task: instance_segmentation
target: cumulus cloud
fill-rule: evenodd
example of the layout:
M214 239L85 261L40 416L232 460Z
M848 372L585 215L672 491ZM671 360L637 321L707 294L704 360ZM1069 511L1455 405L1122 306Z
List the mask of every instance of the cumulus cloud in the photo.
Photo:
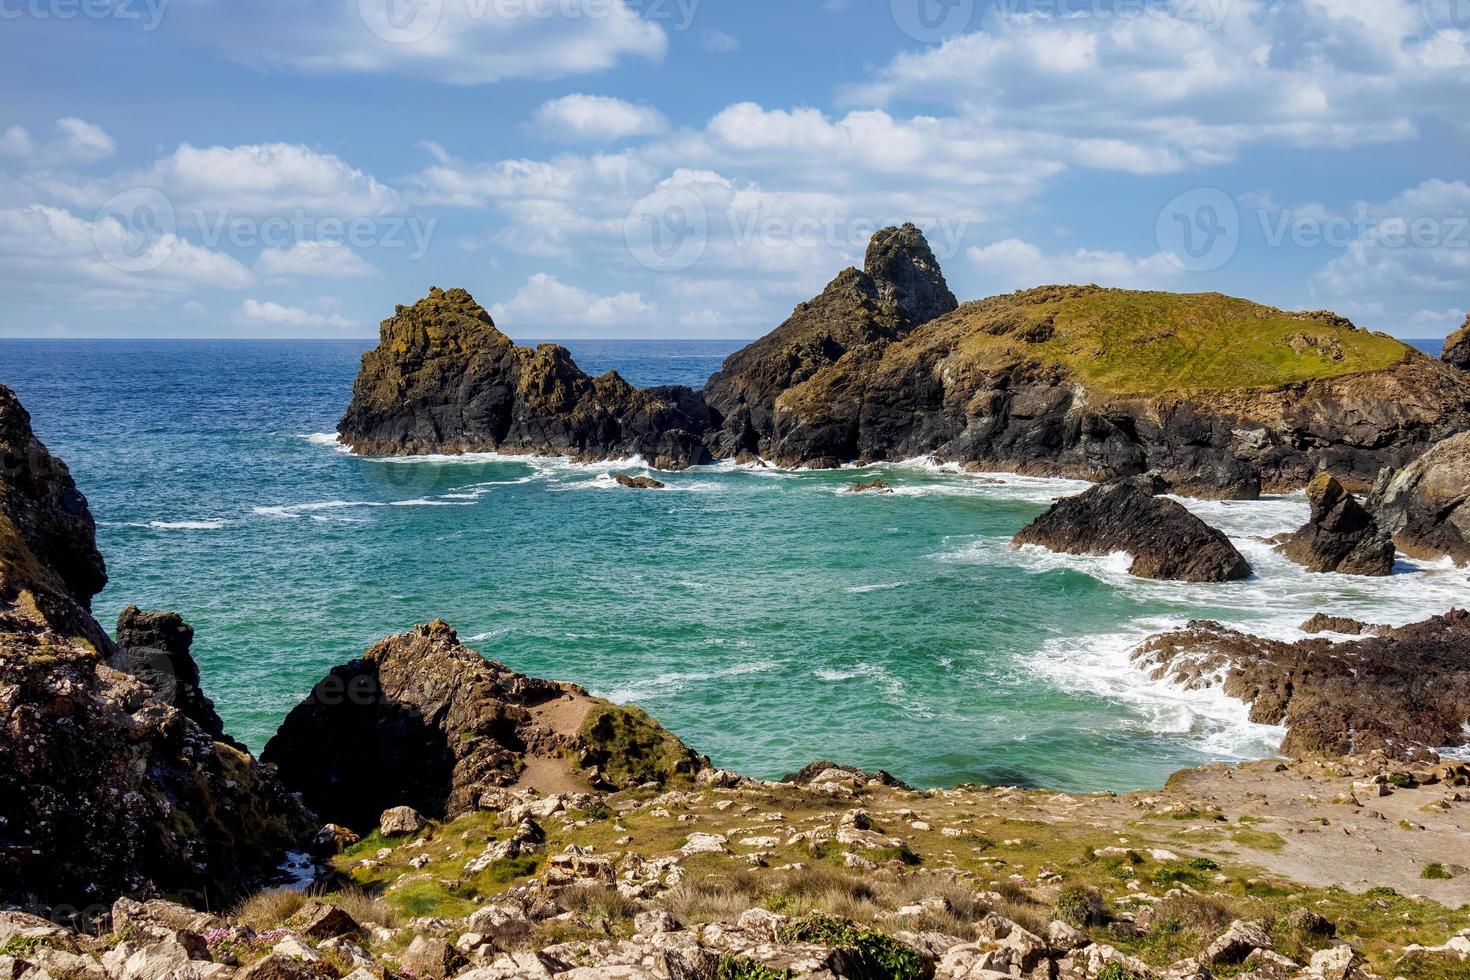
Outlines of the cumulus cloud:
M112 137L100 126L74 117L66 117L55 121L53 138L37 142L23 126L11 126L0 134L0 156L20 160L33 166L44 167L72 166L95 163L109 158L116 154L116 144Z
M259 0L248 5L197 0L177 0L170 8L170 26L250 65L290 68L313 73L387 73L460 85L479 85L511 79L548 79L610 70L626 59L661 60L669 44L665 30L622 0L437 0L409 5L380 0L322 0L305 4L292 0Z
M287 248L269 248L262 250L256 261L256 270L263 275L274 278L337 279L367 278L375 274L373 267L343 243L336 241L301 241Z
M1320 248L1339 251L1312 279L1313 291L1331 297L1348 297L1355 300L1396 298L1415 293L1464 295L1470 292L1470 185L1462 180L1430 180L1419 184L1383 203L1361 203L1349 214L1326 220Z
M572 94L544 103L532 114L531 129L541 137L564 142L608 143L634 136L646 136L664 133L670 128L667 119L655 109L611 97L580 94Z
M22 208L0 209L0 265L7 279L31 282L90 283L141 291L180 292L200 285L239 289L254 281L249 270L232 257L198 246L167 230L128 227L114 215L82 218L64 209L42 205L33 205Z
M312 329L330 328L347 329L357 326L354 322L338 314L315 313L297 307L284 305L270 301L263 302L251 298L244 301L236 314L237 321L246 324Z
M176 207L254 215L280 215L296 210L346 219L359 216L381 215L400 209L402 202L398 193L339 157L298 144L277 143L198 147L185 143L144 172L120 181L124 183L164 188Z
M645 302L639 293L625 292L604 296L564 283L549 274L539 273L532 276L509 302L494 304L491 308L492 317L504 328L516 330L523 335L536 333L547 327L557 328L610 327L636 325L647 320L656 312L653 306Z
M1094 284L1122 288L1165 288L1178 279L1183 270L1163 252L1137 259L1121 252L1080 248L1071 252L1047 253L1034 244L1015 238L1010 238L984 246L968 248L967 258L985 280L999 292L1023 289L1045 284Z

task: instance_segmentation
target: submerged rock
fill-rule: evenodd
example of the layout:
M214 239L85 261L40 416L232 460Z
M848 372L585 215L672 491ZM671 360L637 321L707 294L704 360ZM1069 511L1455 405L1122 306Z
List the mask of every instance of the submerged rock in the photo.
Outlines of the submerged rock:
M869 482L854 484L848 488L845 492L858 494L863 493L869 493L890 494L894 492L892 487L880 478Z
M651 782L686 781L707 762L641 712L596 699L576 685L528 678L463 646L450 626L435 622L378 642L360 659L333 669L289 715L262 753L262 759L278 768L281 778L325 819L361 832L376 825L383 810L407 806L433 819L452 818L475 810L486 791L515 786L553 793L588 789L593 776L616 789Z
M1013 546L1036 545L1067 554L1103 556L1124 551L1134 559L1129 573L1145 578L1197 582L1225 582L1249 577L1251 567L1224 534L1206 524L1176 501L1147 495L1127 483L1094 487L1082 494L1061 500L1013 539Z
M1377 520L1392 537L1398 549L1413 557L1432 560L1447 557L1462 565L1470 563L1470 431L1441 442L1418 460L1396 474L1382 473L1369 504L1376 512Z
M1368 576L1387 576L1392 573L1396 550L1390 536L1380 528L1373 516L1329 473L1317 474L1307 490L1312 512L1308 524L1284 540L1278 547L1286 557L1314 572L1332 572Z
M1441 747L1465 744L1470 716L1470 612L1458 611L1366 639L1339 643L1317 638L1291 643L1254 637L1212 622L1191 623L1188 628L1152 637L1132 655L1135 663L1157 680L1168 680L1191 689L1209 688L1222 676L1225 694L1249 703L1251 721L1288 727L1281 750L1289 756L1360 755L1379 750L1396 759L1418 759Z
M8 901L80 909L124 895L143 897L164 893L191 899L229 901L269 878L285 851L310 835L316 826L309 813L257 762L222 735L201 692L182 693L179 678L197 680L197 668L188 656L182 620L149 620L161 657L138 673L89 612L92 597L107 581L86 502L63 465L32 434L28 417L11 392L0 385L0 719L0 892ZM134 640L144 621L125 615L124 641Z

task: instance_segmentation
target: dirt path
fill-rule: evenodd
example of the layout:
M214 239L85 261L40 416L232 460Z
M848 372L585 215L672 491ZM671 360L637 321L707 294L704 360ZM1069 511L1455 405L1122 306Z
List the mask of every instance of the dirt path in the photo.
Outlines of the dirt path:
M589 790L588 784L574 773L574 766L560 753L549 754L532 749L524 757L524 766L515 785L516 789L531 788L542 794L583 793ZM570 694L530 709L535 725L548 731L569 735L578 733L594 703L590 698Z

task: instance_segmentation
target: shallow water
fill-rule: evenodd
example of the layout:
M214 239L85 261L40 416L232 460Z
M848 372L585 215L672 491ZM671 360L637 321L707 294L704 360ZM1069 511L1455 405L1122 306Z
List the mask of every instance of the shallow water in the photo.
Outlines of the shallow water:
M1040 783L1073 790L1150 786L1184 765L1269 753L1282 733L1247 722L1243 706L1219 696L1154 685L1127 664L1130 647L1152 632L1201 617L1283 636L1317 610L1400 624L1470 601L1465 572L1404 562L1388 581L1306 574L1273 554L1262 538L1302 524L1308 509L1300 496L1249 503L1186 503L1232 536L1258 570L1249 582L1216 586L1151 583L1128 577L1124 558L1074 558L1009 548L1007 540L1055 498L1083 484L1007 476L975 477L916 463L819 474L714 466L665 477L670 493L618 489L607 475L641 468L486 457L400 461L366 461L340 451L330 434L348 399L362 343L0 342L0 380L18 390L45 441L66 459L93 506L112 581L95 606L106 623L127 603L179 610L194 625L205 684L232 732L258 750L286 712L330 666L354 657L380 636L438 617L451 622L469 644L525 673L576 680L603 696L641 704L718 764L773 777L823 756L888 769L917 784ZM735 343L569 343L589 372L616 368L637 383L701 383ZM893 496L842 495L846 485L880 476L899 489Z

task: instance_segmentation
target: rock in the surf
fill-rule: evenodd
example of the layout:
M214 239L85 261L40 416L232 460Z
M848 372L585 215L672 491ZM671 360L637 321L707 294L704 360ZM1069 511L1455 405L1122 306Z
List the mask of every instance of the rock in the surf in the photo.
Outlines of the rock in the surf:
M1312 635L1324 633L1334 633L1353 636L1386 632L1390 627L1370 624L1355 619L1322 613L1317 613L1301 624L1299 628L1302 632Z
M655 490L666 489L666 484L650 477L644 476L631 477L623 474L614 474L613 479L619 486L632 489L650 489Z
M1013 538L1013 546L1036 545L1061 553L1102 556L1124 551L1133 558L1130 573L1144 578L1197 582L1223 582L1247 578L1251 573L1250 565L1224 534L1206 524L1175 500L1149 496L1125 482L1094 487L1077 496L1062 499Z
M1442 356L1442 360L1447 364L1461 370L1470 371L1470 317L1467 317L1465 324L1457 331L1449 336L1446 341Z
M1382 475L1369 503L1379 522L1392 537L1399 549L1412 557L1431 560L1447 557L1462 565L1470 562L1470 431L1445 440L1401 472Z
M124 895L143 896L166 893L199 901L228 902L267 879L289 848L308 838L318 825L268 770L227 740L203 711L208 699L160 692L161 674L197 678L197 669L182 646L181 623L158 620L145 631L168 646L152 669L135 674L89 611L92 598L106 583L105 567L95 545L93 518L65 465L34 437L27 414L9 389L0 386L0 720L0 893L8 902L80 909ZM129 617L123 637L127 643L143 621Z
M406 805L432 819L453 818L475 810L486 792L509 787L536 789L546 793L591 789L593 780L618 789L649 782L686 782L707 763L641 711L593 698L577 685L528 678L463 646L453 628L437 622L382 640L357 660L333 669L289 715L261 754L263 760L276 766L284 783L300 794L324 819L361 833L374 827L385 810Z
M1251 721L1288 728L1280 750L1290 756L1363 755L1376 750L1398 759L1426 758L1436 747L1465 745L1470 727L1470 613L1458 611L1365 639L1336 643L1320 637L1291 643L1252 636L1212 622L1192 622L1187 628L1151 638L1132 655L1135 663L1155 679L1170 681L1190 689L1209 688L1223 678L1224 693L1249 704Z
M1314 572L1331 572L1368 576L1387 576L1392 573L1396 550L1391 537L1380 528L1376 520L1334 477L1324 472L1317 475L1307 489L1311 510L1309 522L1280 543L1279 548L1286 557Z
M880 478L872 481L854 484L844 492L856 494L869 493L890 494L894 492L892 487Z

